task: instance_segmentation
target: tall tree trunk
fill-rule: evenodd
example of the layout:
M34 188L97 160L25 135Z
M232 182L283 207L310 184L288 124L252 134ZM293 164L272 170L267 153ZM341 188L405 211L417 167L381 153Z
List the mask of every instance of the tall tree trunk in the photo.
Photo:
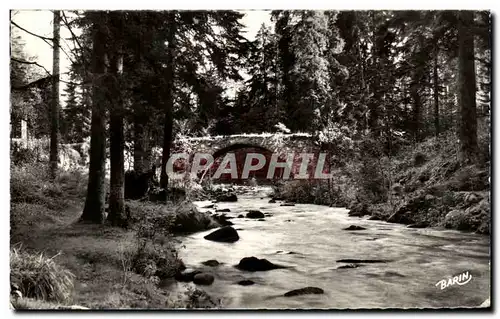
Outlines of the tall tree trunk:
M96 20L93 26L93 51L92 56L93 86L91 128L90 158L87 195L83 212L81 219L86 222L101 223L104 221L105 206L105 171L106 149L106 133L105 135L106 105L104 79L106 71L106 45L107 41L106 32L106 17L104 13L96 13Z
M165 75L166 79L166 85L164 105L165 113L163 143L162 164L161 168L160 185L163 189L168 187L168 177L166 169L166 165L170 156L170 149L172 144L173 132L173 120L174 76L175 78L174 69L176 45L175 43L176 27L175 17L176 13L174 10L170 15L168 42L168 51L166 73Z
M413 103L412 125L412 129L414 136L415 142L419 142L420 140L420 124L421 110L422 106L421 99L419 91L419 84L416 82L412 82L410 86L410 91L414 104Z
M110 188L108 221L115 226L127 226L127 218L125 210L124 195L124 111L121 87L121 79L123 71L122 33L123 29L123 18L122 13L118 11L114 11L110 15L111 24L113 32L112 37L114 43L113 52L113 57L111 64L112 87L110 91L112 100L111 104L110 121Z
M59 56L60 44L60 11L55 10L53 16L53 63L52 86L51 113L51 122L50 145L50 168L51 178L55 179L57 173L58 163L58 158L59 114L59 65L60 60Z
M459 41L458 64L458 103L460 107L460 113L459 136L461 148L461 160L468 163L476 161L478 153L477 134L476 101L475 97L476 91L476 85L474 59L474 37L472 30L474 15L473 11L459 11L459 17L458 40Z
M438 72L438 58L439 52L438 48L436 48L434 54L433 76L433 84L434 106L434 117L435 135L438 136L440 132L439 106L439 93Z
M108 221L115 226L122 226L126 225L127 217L125 213L124 194L124 121L122 100L120 97L121 92L118 84L113 91L113 110L110 114L110 188ZM116 78L116 82L120 80L123 68L123 56L121 55L114 58L113 65L113 74Z

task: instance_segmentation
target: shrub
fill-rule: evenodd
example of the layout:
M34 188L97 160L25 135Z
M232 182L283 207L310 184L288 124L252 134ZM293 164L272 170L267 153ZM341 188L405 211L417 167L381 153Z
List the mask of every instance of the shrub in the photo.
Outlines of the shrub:
M172 221L171 215L166 214L164 210L156 205L151 205L147 208L153 214L145 215L135 226L135 246L130 250L122 253L122 264L125 271L129 268L135 272L153 280L155 277L162 278L168 278L173 276L184 267L182 261L178 256L178 252L172 247L173 238L170 233Z
M17 286L23 297L27 297L49 301L53 301L64 302L70 299L73 288L73 283L74 275L68 270L57 264L54 260L57 255L50 258L43 255L43 253L35 254L26 251L20 248L12 248L10 252L10 260L11 274L10 272L11 283Z

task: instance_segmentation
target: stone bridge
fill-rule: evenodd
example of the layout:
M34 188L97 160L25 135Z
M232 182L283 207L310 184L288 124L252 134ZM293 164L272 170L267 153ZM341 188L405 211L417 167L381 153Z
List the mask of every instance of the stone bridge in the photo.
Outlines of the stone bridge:
M308 152L313 153L319 150L319 146L314 142L313 138L310 134L302 133L296 133L294 134L247 134L220 136L194 137L177 139L174 143L173 149L178 152L183 150L188 153L205 153L210 154L216 158L223 156L229 152L247 148L254 148L277 153L285 153L296 152L294 153Z
M258 180L270 180L267 175L273 154L278 157L278 162L286 162L291 153L294 157L293 163L290 167L292 177L299 173L300 165L302 162L302 157L301 153L313 154L312 164L318 158L321 148L312 135L304 133L296 133L294 134L248 134L221 136L213 136L189 138L182 138L175 140L172 149L172 154L179 153L186 153L191 155L191 162L196 153L210 154L214 159L214 164L211 169L209 174L213 176L225 156L229 153L235 153L237 166L239 183L246 179L254 178ZM246 157L248 153L254 153L263 154L266 159L266 163L264 167L252 173L246 178L242 177L243 167ZM277 168L272 179L278 179L283 177L284 168ZM228 181L229 174L224 174L219 178L223 181ZM308 167L308 171L312 177L314 174L314 167ZM252 166L258 164L252 162ZM200 164L204 165L206 161ZM182 169L185 169L184 163Z

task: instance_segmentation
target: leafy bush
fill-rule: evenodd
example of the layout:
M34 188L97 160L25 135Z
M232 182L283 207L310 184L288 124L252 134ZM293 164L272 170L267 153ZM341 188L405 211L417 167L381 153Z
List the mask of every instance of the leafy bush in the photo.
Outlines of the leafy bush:
M70 299L73 288L73 282L74 276L71 272L57 264L54 260L57 255L50 258L43 255L43 253L35 254L25 251L21 248L12 248L10 252L11 282L21 292L22 296L50 301L55 301L64 302Z

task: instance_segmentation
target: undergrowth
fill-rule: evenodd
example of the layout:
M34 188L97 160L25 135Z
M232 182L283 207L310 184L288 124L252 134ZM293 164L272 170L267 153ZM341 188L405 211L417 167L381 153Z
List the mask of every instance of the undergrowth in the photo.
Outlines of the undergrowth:
M10 265L11 269L10 274L11 285L13 286L25 297L33 298L48 301L67 302L70 298L74 287L73 282L75 276L70 271L59 265L54 260L58 255L50 257L46 256L42 253L31 253L26 251L20 246L11 248L10 255Z

